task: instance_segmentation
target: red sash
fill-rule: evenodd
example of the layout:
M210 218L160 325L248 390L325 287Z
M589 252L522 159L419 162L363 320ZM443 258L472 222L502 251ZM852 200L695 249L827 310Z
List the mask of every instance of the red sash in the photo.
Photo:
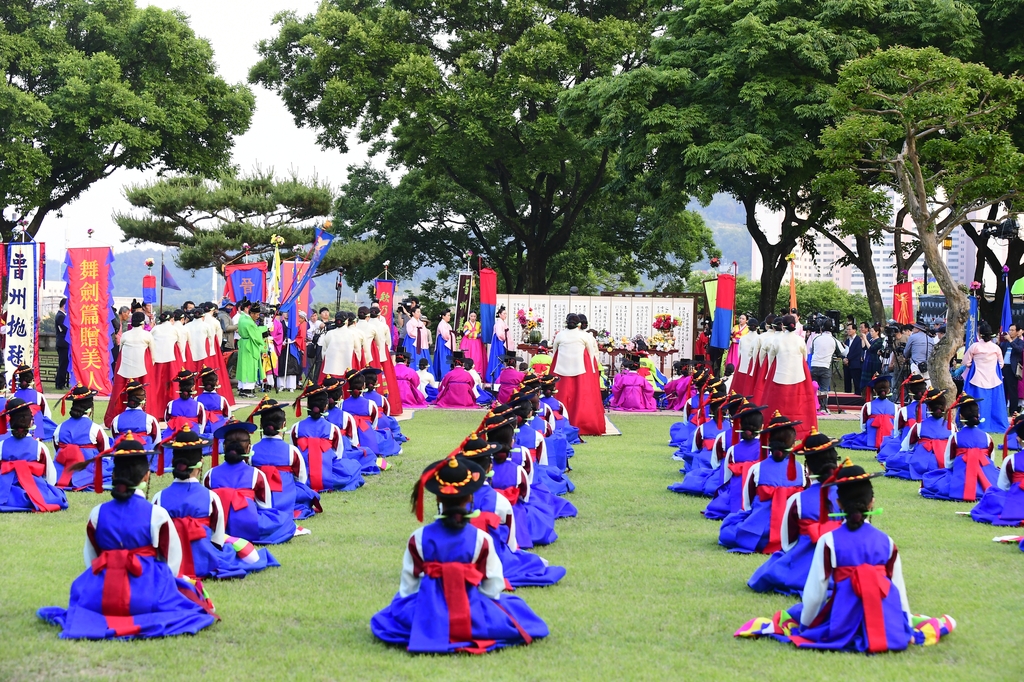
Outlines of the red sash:
M198 431L199 421L198 417L187 417L179 415L176 415L167 420L167 424L168 428L173 430L175 433L187 425Z
M710 450L714 447L715 438L702 438L703 450Z
M209 518L183 517L179 518L171 518L181 544L182 557L179 575L196 578L191 544L193 541L206 538L206 530L210 525Z
M494 512L486 512L481 510L477 517L470 519L470 523L477 528L485 532L489 532L501 526L501 520Z
M875 440L875 449L879 450L884 439L890 436L893 430L893 416L885 414L875 414L870 417L868 422L872 427L876 429Z
M224 417L224 413L222 410L218 410L206 409L207 423L210 423L216 421L214 418Z
M104 570L101 606L107 625L118 637L135 635L141 631L141 627L135 624L130 609L130 599L131 593L129 576L139 577L142 573L142 567L138 557L157 557L156 549L150 545L129 550L125 549L109 550L102 552L91 564L92 574L98 574Z
M224 487L218 488L213 491L221 500L224 510L226 524L230 517L231 511L241 510L247 508L250 500L255 501L255 491L248 489L240 489Z
M372 418L368 416L360 415L352 415L360 431L368 431L372 429Z
M46 473L46 465L42 462L31 462L24 460L11 460L0 462L0 475L13 472L19 485L23 489L35 508L37 512L55 512L61 509L60 505L45 502L34 477L44 477Z
M256 467L266 475L271 492L281 492L283 488L281 474L284 472L293 473L291 466L265 465L261 465Z
M757 497L763 502L771 502L771 514L769 542L761 552L765 554L771 554L781 549L781 528L786 502L791 494L802 492L803 486L777 486L761 485L756 488Z
M842 523L838 521L823 521L818 520L801 518L799 521L799 533L808 537L815 545L821 536L840 527Z
M471 611L466 585L478 586L486 576L473 564L450 562L424 562L422 568L424 574L432 578L441 580L445 599L449 614L449 642L464 642L473 641Z
M502 495L504 497L514 506L518 501L521 493L521 488L517 485L506 488L495 488L495 492Z
M936 460L937 468L945 468L945 463L944 459L945 455L945 448L948 441L944 439L922 438L917 442L927 451L932 453Z
M853 592L861 599L864 616L865 631L868 639L868 652L873 653L880 653L888 650L882 601L889 593L890 585L884 565L861 564L856 566L843 566L835 568L833 576L836 583L850 579Z
M986 490L992 486L981 468L991 463L988 457L988 448L965 448L958 450L958 457L962 458L966 466L963 491L963 500L968 501L975 501L977 497L977 484L981 485L982 489Z
M749 470L758 461L748 461L744 462L734 462L729 464L728 467L732 474L739 477L741 482L744 481Z
M1011 480L1013 484L1017 484L1024 491L1024 472L1017 472L1015 470Z
M309 478L310 486L313 490L318 492L324 489L323 480L323 454L330 449L329 443L329 439L308 437L302 437L297 439L297 447L301 450L307 453L309 473Z
M73 465L85 462L83 449L97 449L96 445L81 445L68 443L59 446L54 462L63 466L63 470L56 486L62 488L71 486L71 479L74 472L70 469ZM101 462L97 462L95 466L102 466Z

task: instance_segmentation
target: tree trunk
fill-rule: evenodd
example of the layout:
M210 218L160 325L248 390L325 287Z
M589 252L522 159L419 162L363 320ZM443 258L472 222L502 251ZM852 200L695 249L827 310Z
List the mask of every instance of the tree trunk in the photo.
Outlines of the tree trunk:
M525 274L520 280L520 286L515 293L538 294L536 295L546 294L548 290L547 283L547 265L549 255L543 245L527 245ZM525 287L525 291L518 290Z
M865 290L872 316L873 322L884 323L886 319L884 302L879 288L877 274L873 266L871 242L867 235L855 235L858 260L858 266L863 274Z
M925 260L945 297L947 306L946 332L942 339L935 347L929 366L930 377L933 387L946 391L948 395L956 395L956 389L949 370L949 365L958 348L963 344L966 323L969 315L969 303L968 298L953 279L941 256L934 226L918 225L920 240Z
M767 252L761 251L763 263L759 301L759 318L764 320L769 313L775 312L776 303L783 279L788 268L788 263L784 256L789 254L789 249L782 254L778 244L770 246Z

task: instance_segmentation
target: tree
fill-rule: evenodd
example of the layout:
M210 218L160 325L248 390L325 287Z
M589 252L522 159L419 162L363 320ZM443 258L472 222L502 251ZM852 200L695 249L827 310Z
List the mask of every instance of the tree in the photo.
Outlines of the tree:
M371 230L398 251L423 253L420 260L449 265L467 249L483 255L499 273L507 291L545 293L559 282L558 255L581 240L574 238L589 221L590 236L598 234L597 222L614 232L587 256L601 255L604 243L613 245L612 259L631 276L615 243L638 229L635 214L622 222L624 194L604 192L613 158L610 151L594 141L595 130L573 125L562 116L562 96L590 79L633 69L642 59L651 35L650 15L644 0L563 2L552 1L425 3L414 0L326 0L314 15L279 14L274 21L281 27L276 38L260 43L261 61L251 70L250 79L279 93L299 124L317 129L322 146L345 150L352 131L376 153L387 153L388 166L408 173L391 189L364 169L343 194L342 222L365 216L366 223L353 222L351 230ZM696 225L673 211L673 233ZM687 266L691 249L676 255L679 265ZM402 256L403 268L415 262ZM700 244L701 234L686 243Z
M652 66L585 83L566 97L580 116L597 119L603 143L619 150L618 160L624 177L642 179L656 199L672 203L694 196L706 205L717 191L729 193L745 206L747 230L761 253L763 268L759 315L769 312L786 271L785 258L810 229L831 222L830 205L810 188L821 167L816 154L820 133L835 113L829 106L829 94L842 64L885 44L941 44L955 50L970 50L978 26L971 7L956 3L922 1L910 11L901 3L842 3L831 0L781 3L764 0L684 0L678 9L664 14L664 35L652 42ZM779 240L770 241L756 213L762 206L782 215Z
M949 57L934 48L914 49L891 48L850 62L842 70L832 104L836 111L849 112L823 133L821 158L831 170L823 181L833 187L838 218L887 225L894 213L891 196L898 196L914 227L905 231L920 243L923 255L947 301L947 333L935 349L931 380L937 388L954 391L948 363L962 342L969 309L967 297L951 276L939 252L941 240L967 221L994 225L997 221L970 217L1016 197L1016 188L1024 178L1024 155L1016 148L1008 128L1024 95L1024 79L995 75L985 67ZM869 185L860 180L864 173L880 178Z
M145 210L143 215L115 213L114 218L127 239L135 243L151 243L177 247L175 262L181 267L194 270L213 266L220 270L224 264L237 258L247 243L249 255L268 260L274 249L271 239L276 234L283 240L280 245L282 259L304 259L313 238L315 225L331 212L333 201L332 189L315 178L302 180L295 176L283 180L275 178L273 170L263 171L258 169L248 176L224 173L215 179L192 176L172 177L126 188L125 195L132 206ZM354 267L379 255L381 246L372 240L356 241L337 239L319 265L318 273Z
M14 208L12 216L0 216L0 229L9 233L19 215L31 215L28 232L35 236L48 213L61 210L94 183L120 168L173 170L194 173L213 173L228 165L233 138L249 128L255 98L245 85L230 85L217 75L209 43L195 36L182 13L150 7L137 9L133 0L52 0L10 0L0 5L0 131L0 208Z

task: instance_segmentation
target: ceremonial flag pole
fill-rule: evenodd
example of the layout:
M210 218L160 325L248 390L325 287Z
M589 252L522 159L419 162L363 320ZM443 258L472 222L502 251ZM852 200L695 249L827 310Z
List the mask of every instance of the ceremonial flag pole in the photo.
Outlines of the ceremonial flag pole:
M161 314L163 311L163 276L161 276L160 289L160 296L159 305ZM163 274L164 264L164 254L165 253L161 252L161 268Z

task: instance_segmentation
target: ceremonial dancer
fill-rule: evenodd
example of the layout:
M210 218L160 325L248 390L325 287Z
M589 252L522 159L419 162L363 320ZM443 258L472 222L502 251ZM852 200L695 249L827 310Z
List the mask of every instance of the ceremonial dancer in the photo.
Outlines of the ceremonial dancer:
M101 480L103 488L109 488L113 466L111 460L96 456L110 448L110 441L104 429L91 420L96 392L80 384L60 399L63 413L67 400L71 401L68 418L58 426L53 435L53 441L56 453L54 463L57 476L57 486L65 490L102 492L96 484ZM80 469L75 466L84 463L85 467Z
M764 420L763 413L764 407L745 402L733 416L733 421L739 423L738 440L726 451L725 456L717 467L721 474L720 482L713 498L702 513L708 520L722 520L730 514L738 512L743 508L744 483L751 467L762 459L761 434Z
M372 617L371 630L377 638L416 653L482 653L507 646L530 643L535 638L547 636L548 628L519 597L503 594L505 579L500 560L487 533L469 523L473 496L484 485L484 471L466 460L452 457L429 465L413 490L413 505L418 519L422 522L425 490L437 496L441 514L434 522L415 531L406 545L399 590L390 605Z
M948 414L945 392L937 389L930 389L924 395L922 401L928 411L927 415L911 428L899 451L888 456L885 462L885 476L912 480L920 480L926 472L941 468L945 465L944 457L949 438L955 429Z
M468 315L468 320L462 325L461 332L460 350L465 358L473 360L474 365L480 367L486 367L487 357L485 354L484 344L481 338L482 331L481 324L477 319L477 313L471 311Z
M34 437L43 440L50 440L57 425L53 420L49 404L42 393L34 388L35 378L35 371L29 365L21 364L16 367L12 377L12 397L20 399L29 405L33 415Z
M1009 428L1005 394L1003 386L1002 368L1004 356L999 346L991 341L994 335L988 322L982 321L978 326L979 340L969 345L963 357L963 366L969 368L964 381L964 392L976 399L979 406L980 422L986 432L1003 433Z
M184 327L188 334L186 357L186 367L197 374L205 362L208 354L210 329L203 318L203 310L197 306L187 313L187 321Z
M560 377L560 393L581 435L603 435L605 431L605 419L597 368L597 345L593 336L579 328L579 316L570 313L566 319L566 326L555 338L553 346L554 355L550 372Z
M546 560L534 554L518 549L514 529L515 519L511 503L491 487L489 476L493 466L493 453L500 449L499 445L482 440L474 432L464 443L458 456L478 466L484 473L484 484L473 496L473 511L480 514L469 522L487 533L502 564L505 580L514 588L529 586L546 586L556 584L566 575L565 567L550 566Z
M518 364L523 361L514 353L507 353L501 357L504 367L499 373L496 381L497 385L497 394L496 399L498 403L505 403L517 389L525 376L525 373L517 369Z
M181 548L180 576L193 579L218 578L243 578L250 573L281 566L266 548L257 549L249 540L225 534L226 515L221 497L200 483L203 465L203 449L210 443L189 429L182 429L164 447L171 452L172 483L154 497L153 504L167 511L173 523Z
M335 328L324 334L320 340L323 359L322 373L323 377L331 376L337 378L342 378L349 370L361 368L360 360L362 353L362 335L357 333L356 329L349 324L349 314L339 310L335 317Z
M775 344L781 335L782 323L781 317L777 318L774 314L768 314L765 319L764 330L759 336L758 351L754 364L750 392L752 401L756 403L764 402L763 397L768 378L774 371L773 362Z
M347 392L348 382L344 383L333 377L326 377L322 384L328 397L328 406L323 418L337 426L341 434L341 441L338 451L343 458L356 460L359 464L362 475L377 475L391 467L386 459L378 455L370 448L360 444L360 428L355 416L342 410L343 393ZM362 373L350 369L347 375L349 379Z
M229 535L242 538L256 544L279 544L289 541L297 532L293 510L282 510L274 507L269 483L264 472L246 462L251 448L250 435L256 428L254 424L231 419L212 434L214 439L223 441L223 463L213 467L204 478L204 485L211 490L220 498L225 516L225 530ZM185 426L184 431L192 430Z
M798 595L802 592L808 576L817 541L822 535L839 527L841 522L830 520L830 513L838 511L834 486L822 487L838 468L838 457L834 446L839 442L813 430L798 449L804 457L811 481L809 487L788 499L779 530L781 549L773 553L754 573L747 584L754 591Z
M565 468L565 458L563 454L558 465L552 464L547 455L547 444L543 433L538 431L533 424L534 416L534 406L532 398L538 396L534 390L524 388L522 393L513 395L511 407L518 420L511 457L526 470L531 487L531 504L553 519L577 516L577 510L570 502L557 496L573 491L575 487L564 474ZM542 428L545 422L538 419Z
M484 387L482 378L475 367L474 362L471 358L465 358L462 363L463 368L472 376L474 384L474 390L476 397L476 403L481 406L488 406L494 402L494 396Z
M256 319L260 314L260 306L243 299L238 305L240 312L237 331L238 339L236 354L237 359L235 373L238 384L239 396L249 398L255 397L255 389L257 384L262 382L264 376L262 366L262 351L265 345L265 330L256 324Z
M146 315L139 310L131 315L131 328L122 333L120 339L120 347L112 384L111 396L122 396L127 382L133 379L146 382L154 373L153 352L155 345L153 334L145 329ZM108 404L103 423L108 429L112 424L114 417L124 409L125 405L120 399L111 399ZM154 404L146 410L156 417L160 417L159 406Z
M638 373L640 366L633 358L623 360L622 371L614 378L612 388L611 408L624 411L651 412L656 411L657 405L654 395L654 390L650 382ZM558 345L558 336L555 341Z
M900 397L900 407L895 416L895 430L882 444L878 451L877 460L884 464L888 458L901 450L904 441L908 436L914 425L920 421L925 413L923 398L928 389L927 382L920 374L912 374L901 384ZM910 397L910 402L903 404L906 397Z
M125 386L124 392L125 409L112 420L111 433L115 442L130 433L136 441L142 443L144 450L153 451L160 438L159 424L156 418L145 410L146 400L146 385L139 381L132 378ZM155 454L150 456L150 468L153 473L158 471L158 458Z
M794 450L797 423L777 411L769 423L762 431L768 435L769 457L751 466L744 481L742 510L731 514L723 520L718 543L733 552L770 554L781 549L781 523L789 497L802 491L809 483L804 467L796 461Z
M430 360L430 347L431 335L422 316L421 308L417 307L411 311L411 316L406 324L406 336L404 350L417 362L422 359Z
M184 367L184 354L187 344L187 335L181 322L182 313L179 309L172 312L162 312L159 317L159 322L152 330L153 343L152 352L153 372L144 379L150 384L147 404L158 412L173 399L173 380L179 369ZM153 414L157 419L161 419L163 414Z
M178 384L178 397L168 403L164 412L164 420L167 425L162 434L162 438L166 439L182 428L187 424L197 433L201 433L205 430L206 420L205 407L194 397L195 391L195 373L184 368L174 377L174 382Z
M664 385L664 391L666 402L666 409L674 411L681 411L684 407L691 394L692 377L692 370L689 361L683 360L673 363L673 371L674 377Z
M987 523L998 526L1024 526L1024 470L1024 453L1019 451L1012 453L1005 449L1003 459L997 479L992 486L988 488L969 513L972 519L980 523ZM1020 438L1024 436L1024 415L1016 415L1009 430Z
M287 419L284 404L265 396L249 416L250 423L259 416L262 439L252 446L250 464L264 473L270 486L273 506L283 513L291 513L295 520L303 520L323 511L320 502L320 495L308 486L309 479L305 462L298 448L284 440Z
M882 444L893 432L896 409L894 404L888 399L891 392L891 376L875 374L865 385L873 394L873 399L863 405L860 412L860 432L847 434L840 439L840 447L857 450L866 450L878 452Z
M395 353L395 372L397 389L402 401L403 406L411 409L428 407L425 395L425 391L421 391L421 382L420 375L409 366L410 358L402 349Z
M452 354L455 350L455 338L454 331L450 323L452 314L450 310L445 310L437 324L436 331L435 349L430 367L433 376L440 381L446 375L451 365Z
M434 403L436 407L452 409L478 409L477 399L479 394L476 388L476 379L462 366L468 358L464 357L462 351L455 351L452 356L452 367L441 382Z
M0 417L7 422L10 436L0 440L0 512L53 512L67 509L68 503L64 491L56 487L57 479L56 469L47 448L41 441L31 435L34 415L30 404L18 398L10 398L4 407Z
M125 439L112 451L113 469L112 500L94 507L89 515L84 550L86 569L71 585L69 608L45 607L38 610L38 617L61 628L62 639L115 639L160 637L196 633L214 623L218 619L199 582L177 577L180 573L181 546L171 518L165 510L150 503L145 497L149 478L148 452L137 441Z
M816 396L807 361L807 348L803 340L796 330L798 320L792 314L782 317L782 332L776 339L770 350L770 359L773 364L773 370L768 379L763 398L771 412L784 409L793 417L795 423L800 423L796 433L798 441L804 439L812 428L816 428L817 424Z
M198 376L204 390L195 398L202 407L205 418L205 424L202 434L208 439L212 439L212 434L230 419L232 415L232 410L228 401L220 391L219 372L213 368L203 365L199 371Z
M950 436L944 454L943 467L924 473L921 480L920 495L925 498L952 501L964 501L975 502L998 481L998 471L990 459L994 450L994 444L991 438L980 425L979 400L966 393L960 396L953 407L957 408L962 427Z
M670 429L670 438L669 445L676 448L689 448L692 443L693 434L697 427L708 418L707 405L707 385L715 379L707 368L701 367L692 375L689 392L690 396L682 407L683 417L682 421L674 423ZM682 452L673 457L678 460L683 460Z
M353 491L365 483L360 471L361 465L356 459L346 458L339 454L343 436L339 427L324 418L330 404L325 386L307 386L295 403L297 409L302 400L306 401L307 416L292 427L291 434L292 443L301 451L309 477L309 488L319 493L338 491Z
M436 399L438 391L439 385L434 376L429 370L429 363L421 359L418 364L418 368L417 373L420 378L420 389L428 403L433 403ZM452 361L454 361L454 352L452 355Z
M493 333L490 343L488 361L486 365L480 365L481 369L486 368L484 379L487 384L495 384L504 366L503 359L511 347L510 331L507 322L507 310L503 304L496 312L496 317L493 327Z
M894 543L889 537L866 522L874 507L874 496L870 478L881 474L867 474L860 466L843 466L827 486L838 486L838 504L846 518L842 526L821 536L817 541L808 576L802 592L802 602L770 618L757 618L748 622L734 634L739 637L769 636L798 647L873 653L904 650L911 644L927 645L935 643L954 629L957 623L950 617L932 618L911 614L902 572L901 558Z

